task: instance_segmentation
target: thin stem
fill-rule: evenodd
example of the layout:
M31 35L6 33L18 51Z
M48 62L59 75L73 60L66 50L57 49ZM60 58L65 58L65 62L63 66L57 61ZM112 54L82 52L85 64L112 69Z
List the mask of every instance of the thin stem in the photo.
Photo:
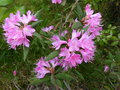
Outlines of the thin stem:
M65 23L64 21L63 28L64 26L67 22L71 14L79 0L76 0L76 1L73 5L69 13L66 18Z

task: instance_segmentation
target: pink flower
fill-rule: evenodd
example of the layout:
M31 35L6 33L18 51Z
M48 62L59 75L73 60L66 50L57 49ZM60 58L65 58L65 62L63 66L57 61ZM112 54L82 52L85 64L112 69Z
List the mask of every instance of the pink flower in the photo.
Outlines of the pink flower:
M7 42L10 46L11 48L16 49L16 47L23 44L24 46L29 47L29 40L27 38L28 36L32 37L32 36L35 31L35 29L30 26L32 25L27 25L32 21L37 21L37 20L34 15L33 16L29 10L27 13L27 15L20 16L20 12L18 11L15 15L11 13L10 16L11 17L6 18L4 23L3 28L5 32L4 34L6 38Z
M79 54L72 53L70 57L62 60L64 61L61 63L62 67L66 70L70 67L70 68L75 67L78 65L76 64L81 64L83 60L82 59Z
M62 0L52 0L52 3L57 4L58 2L58 4L62 3Z
M15 69L13 72L14 77L15 76L16 76L17 73Z
M47 32L52 31L50 30L54 29L54 26L52 24L51 26L43 28L42 31Z
M90 36L86 33L85 32L79 40L80 44L80 47L83 49L80 49L80 51L82 55L84 62L87 62L92 60L93 58L96 47L94 45L94 41L93 41L91 36Z
M69 51L72 51L70 52L75 51L79 51L79 40L77 38L73 38L75 39L68 40Z
M70 57L70 53L68 49L65 47L66 48L61 48L61 51L59 55L60 57L64 57L69 58Z
M32 21L37 21L36 17L32 14L30 10L27 12L27 15L23 14L23 15L20 19L19 17L20 21L21 22L24 24L27 24Z
M92 33L91 36L93 40L95 37L100 35L100 32L98 32L102 30L102 27L91 27L91 25L88 29L88 31Z
M37 64L36 62L37 67L35 68L35 72L37 75L36 74L37 78L42 78L48 73L54 73L55 67L59 65L57 56L56 58L53 59L48 61L45 61L44 58L41 58L38 62Z
M86 63L91 61L92 59L93 61L94 51L95 50L90 50L84 49L86 50L80 50L81 53L84 61Z
M96 13L96 14L91 15L90 19L86 20L86 23L91 26L94 27L99 26L101 22L101 14L100 13Z
M53 40L52 44L54 47L54 49L55 47L57 51L58 50L62 44L66 44L68 42L61 40L60 40L59 36L55 35L51 38Z
M79 40L80 46L81 48L91 50L95 49L94 42L91 37L91 35L90 37L87 33L83 33L85 34L82 34L82 36Z
M65 31L64 31L59 35L63 37L68 33L68 32L66 29Z
M60 66L65 70L63 71L67 71L70 67L70 63L69 62L64 60L65 59L61 59L61 61Z
M76 17L75 22L78 22L78 18L77 19Z
M108 72L109 70L109 66L105 65L104 70L104 72Z
M79 37L81 34L82 33L75 31L77 30L73 30L72 33L72 39Z
M87 4L85 8L87 18L88 17L90 17L94 12L95 11L91 10L91 5L89 4Z
M72 34L72 38L68 40L68 44L67 44L69 47L69 51L79 51L79 41L77 37L81 36L80 35L80 32L76 32L76 30L73 30Z
M70 67L74 67L78 64L81 64L82 62L82 60L79 54L76 54L75 53L71 54L71 55L68 59L64 59L67 61L71 64Z
M91 33L92 37L94 38L99 35L100 35L99 31L103 30L102 29L101 25L102 27L101 23L101 19L102 17L100 13L97 13L93 14L94 12L95 11L91 10L91 5L89 4L87 4L85 9L86 13L85 22L85 26L83 27L89 26L88 30L86 31L90 33Z

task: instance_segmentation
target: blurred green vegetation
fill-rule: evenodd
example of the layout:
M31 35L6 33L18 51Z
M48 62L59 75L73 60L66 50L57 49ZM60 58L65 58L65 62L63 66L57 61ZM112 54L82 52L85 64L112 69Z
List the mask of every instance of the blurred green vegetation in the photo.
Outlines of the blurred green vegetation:
M0 3L0 44L0 89L2 90L6 90L10 89L12 90L16 89L15 85L16 85L23 90L27 88L30 84L30 78L34 76L34 72L33 71L36 60L42 56L46 56L53 50L49 51L48 52L50 46L47 46L49 42L45 42L42 38L37 38L31 39L31 43L30 47L28 51L30 51L24 53L23 48L22 46L18 48L16 49L18 50L11 50L5 40L3 33L2 25L5 18L9 16L10 13L15 13L18 9L19 11L20 9L21 13L25 13L27 10L31 10L34 14L35 13L39 11L38 18L39 19L43 21L39 24L35 26L36 32L37 32L42 35L48 35L45 33L41 32L41 28L51 25L54 25L59 31L62 27L62 23L64 23L66 18L72 7L75 2L75 0L64 0L64 4L63 2L62 5L55 5L51 3L51 0L1 0ZM90 3L95 11L96 12L101 12L104 26L103 31L101 31L101 36L97 37L96 42L97 47L95 59L93 63L89 63L80 65L80 66L75 69L72 69L67 72L65 77L61 75L61 78L58 74L57 77L61 80L67 80L63 82L59 81L56 82L66 90L71 87L71 90L79 90L80 88L84 90L115 90L120 89L120 28L120 1L118 0L79 0L79 4L81 7L81 9L85 9L84 8L87 3ZM68 20L68 24L71 20L71 19L75 19L77 16L75 12L72 12ZM106 65L110 66L110 70L107 74L103 72L105 64ZM16 70L17 72L17 76L13 76L12 71ZM23 59L23 55L25 54L28 53L26 56L26 60ZM46 79L42 81L37 81L42 83L45 81L46 83ZM46 84L44 84L50 86L50 83ZM35 87L37 86L32 86Z

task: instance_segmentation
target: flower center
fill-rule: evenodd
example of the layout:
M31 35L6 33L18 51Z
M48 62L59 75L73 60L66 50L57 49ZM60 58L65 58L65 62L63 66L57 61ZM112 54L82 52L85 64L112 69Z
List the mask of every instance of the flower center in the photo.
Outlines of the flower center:
M50 67L48 68L47 66L46 69L50 71L52 73L54 73L54 68Z

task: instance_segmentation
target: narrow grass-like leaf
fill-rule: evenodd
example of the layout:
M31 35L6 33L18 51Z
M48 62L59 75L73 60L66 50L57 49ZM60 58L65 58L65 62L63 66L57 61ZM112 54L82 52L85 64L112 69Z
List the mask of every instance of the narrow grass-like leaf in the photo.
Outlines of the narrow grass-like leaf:
M64 80L65 86L66 86L68 90L72 90L69 84L65 81Z
M43 49L45 49L43 42L43 40L40 34L36 32L35 31L34 36L35 36L39 39Z
M0 7L0 22L1 20L1 19L6 11L8 9L5 7Z
M84 14L80 5L78 3L74 12L76 13L80 20L84 17Z
M55 80L57 86L62 89L63 85L62 87L62 81L61 81L58 79Z
M25 61L27 57L29 52L29 48L25 47L23 47L23 57L24 61Z
M34 77L29 80L32 85L41 84L39 83L48 82L50 79L50 77L46 77L39 79L35 77Z
M5 6L13 2L13 0L0 0L0 6Z
M74 79L70 74L64 73L60 73L56 75L57 80L58 79L65 80L73 80Z
M84 79L83 75L76 70L75 71L75 72L80 79L84 80Z
M51 83L54 85L56 85L54 76L52 74L51 76Z
M32 23L31 26L34 27L43 21L44 20L39 20L39 21Z
M85 26L87 27L83 28L84 32L86 32L88 30L89 26Z
M36 18L39 18L41 14L40 14L43 9L38 10L35 14Z
M82 28L82 26L81 22L74 22L72 28L73 29L79 29L81 26Z
M47 56L48 57L44 60L47 61L53 59L57 56L58 56L59 52L60 51L56 51L56 50L52 52Z

